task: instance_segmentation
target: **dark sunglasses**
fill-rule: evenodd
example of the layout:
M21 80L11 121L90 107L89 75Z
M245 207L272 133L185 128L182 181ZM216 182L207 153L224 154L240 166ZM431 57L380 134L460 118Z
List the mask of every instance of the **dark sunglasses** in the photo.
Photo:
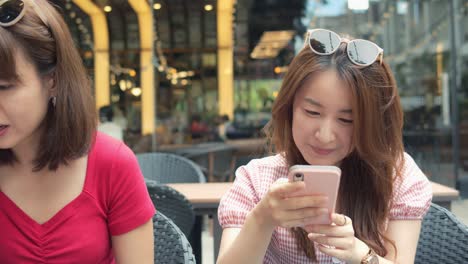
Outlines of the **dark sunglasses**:
M338 34L332 31L324 29L314 29L309 31L308 29L306 41L313 52L319 55L330 55L337 51L341 43L343 42L347 43L347 55L351 62L359 66L365 67L371 65L379 58L381 64L383 60L383 49L376 44L370 41L361 39L348 40L340 37Z
M17 23L24 15L26 11L25 7L25 3L21 0L3 0L5 1L0 0L0 26L7 27L11 26Z

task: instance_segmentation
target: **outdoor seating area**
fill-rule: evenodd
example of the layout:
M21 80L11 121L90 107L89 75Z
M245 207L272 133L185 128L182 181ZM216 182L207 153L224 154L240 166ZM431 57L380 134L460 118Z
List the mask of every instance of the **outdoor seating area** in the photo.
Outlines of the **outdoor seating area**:
M60 264L65 263L134 264L346 264L405 263L427 264L468 264L468 0L0 0L0 245L0 264Z
M224 142L208 142L191 145L174 145L160 146L158 152L146 153L138 153L137 157L144 175L150 195L158 211L164 214L178 227L188 240L197 263L215 263L218 255L222 231L218 221L217 210L221 198L231 186L234 179L235 170L240 166L246 164L252 159L266 156L269 152L266 140L261 138L255 139L237 139ZM468 231L466 226L451 212L452 202L460 199L460 192L450 187L432 181L433 195L433 203L429 212L424 220L419 242L416 263L442 263L438 260L450 257L452 253L458 255L453 259L464 260L468 257L463 252L463 241L468 239ZM447 255L442 254L437 258L432 256L434 249L439 247L444 248ZM210 255L213 259L207 259L203 254ZM449 247L458 248L458 251L453 251ZM213 242L205 244L207 239ZM452 233L458 235L452 237Z
M232 178L223 178L223 182L216 178L208 178L208 173L206 159L201 162L197 155L207 155L206 149L211 149L215 161L217 157L217 150L224 149L214 144L206 144L199 146L193 146L187 149L181 148L176 151L180 154L166 153L151 153L139 154L138 158L146 179L148 190L157 210L167 216L181 231L187 237L193 251L194 257L198 263L215 263L218 253L222 230L218 222L217 209L221 198L232 185ZM468 227L459 220L450 211L452 207L452 202L461 198L458 191L447 186L432 182L433 194L433 203L429 212L424 219L420 237L416 263L436 263L440 260L455 254L457 260L466 260L467 256L464 244L468 239ZM212 248L208 247L202 243L202 232L212 240ZM432 257L435 248L444 248L446 253L442 254L438 258ZM202 254L208 254L214 258L208 261ZM146 166L149 164L165 164L160 166ZM458 248L457 252L451 248ZM184 173L186 177L179 176ZM188 158L195 158L193 161Z

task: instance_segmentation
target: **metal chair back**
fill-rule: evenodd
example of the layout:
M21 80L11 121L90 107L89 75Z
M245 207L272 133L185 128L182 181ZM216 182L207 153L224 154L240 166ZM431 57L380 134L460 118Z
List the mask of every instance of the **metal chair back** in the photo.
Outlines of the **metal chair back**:
M187 200L185 196L174 189L168 186L163 185L159 185L154 182L146 181L149 194L157 210L162 213L173 221L181 230L187 238L190 236L195 220L195 215L191 203Z
M137 158L141 169L145 179L156 181L158 184L177 183L193 183L206 182L205 176L198 166L192 161L184 157L174 154L153 152L155 153L147 153L137 154Z
M153 216L154 238L155 258L153 262L163 264L191 264L196 263L191 246L187 239L180 229L167 217L162 212L158 212Z

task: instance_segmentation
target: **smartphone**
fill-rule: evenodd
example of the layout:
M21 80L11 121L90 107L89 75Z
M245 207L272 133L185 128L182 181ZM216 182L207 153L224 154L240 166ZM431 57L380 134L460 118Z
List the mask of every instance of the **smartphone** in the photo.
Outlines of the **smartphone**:
M289 168L288 178L290 182L301 181L305 181L305 189L294 193L292 196L322 195L328 196L328 202L327 207L330 213L335 212L335 208L338 192L341 174L340 168L333 166L302 165L301 165L295 165ZM331 220L329 215L324 215L316 220L306 224L331 224Z

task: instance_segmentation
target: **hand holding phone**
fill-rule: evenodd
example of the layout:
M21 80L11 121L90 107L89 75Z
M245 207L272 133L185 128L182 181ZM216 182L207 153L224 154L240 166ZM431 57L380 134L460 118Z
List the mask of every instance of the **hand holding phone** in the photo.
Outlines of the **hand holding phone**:
M326 166L304 165L294 165L289 170L288 178L290 182L299 181L305 181L305 189L294 193L292 196L324 195L328 197L327 207L330 214L324 215L320 216L306 224L331 224L330 215L335 212L335 208L341 174L341 170L335 166Z

